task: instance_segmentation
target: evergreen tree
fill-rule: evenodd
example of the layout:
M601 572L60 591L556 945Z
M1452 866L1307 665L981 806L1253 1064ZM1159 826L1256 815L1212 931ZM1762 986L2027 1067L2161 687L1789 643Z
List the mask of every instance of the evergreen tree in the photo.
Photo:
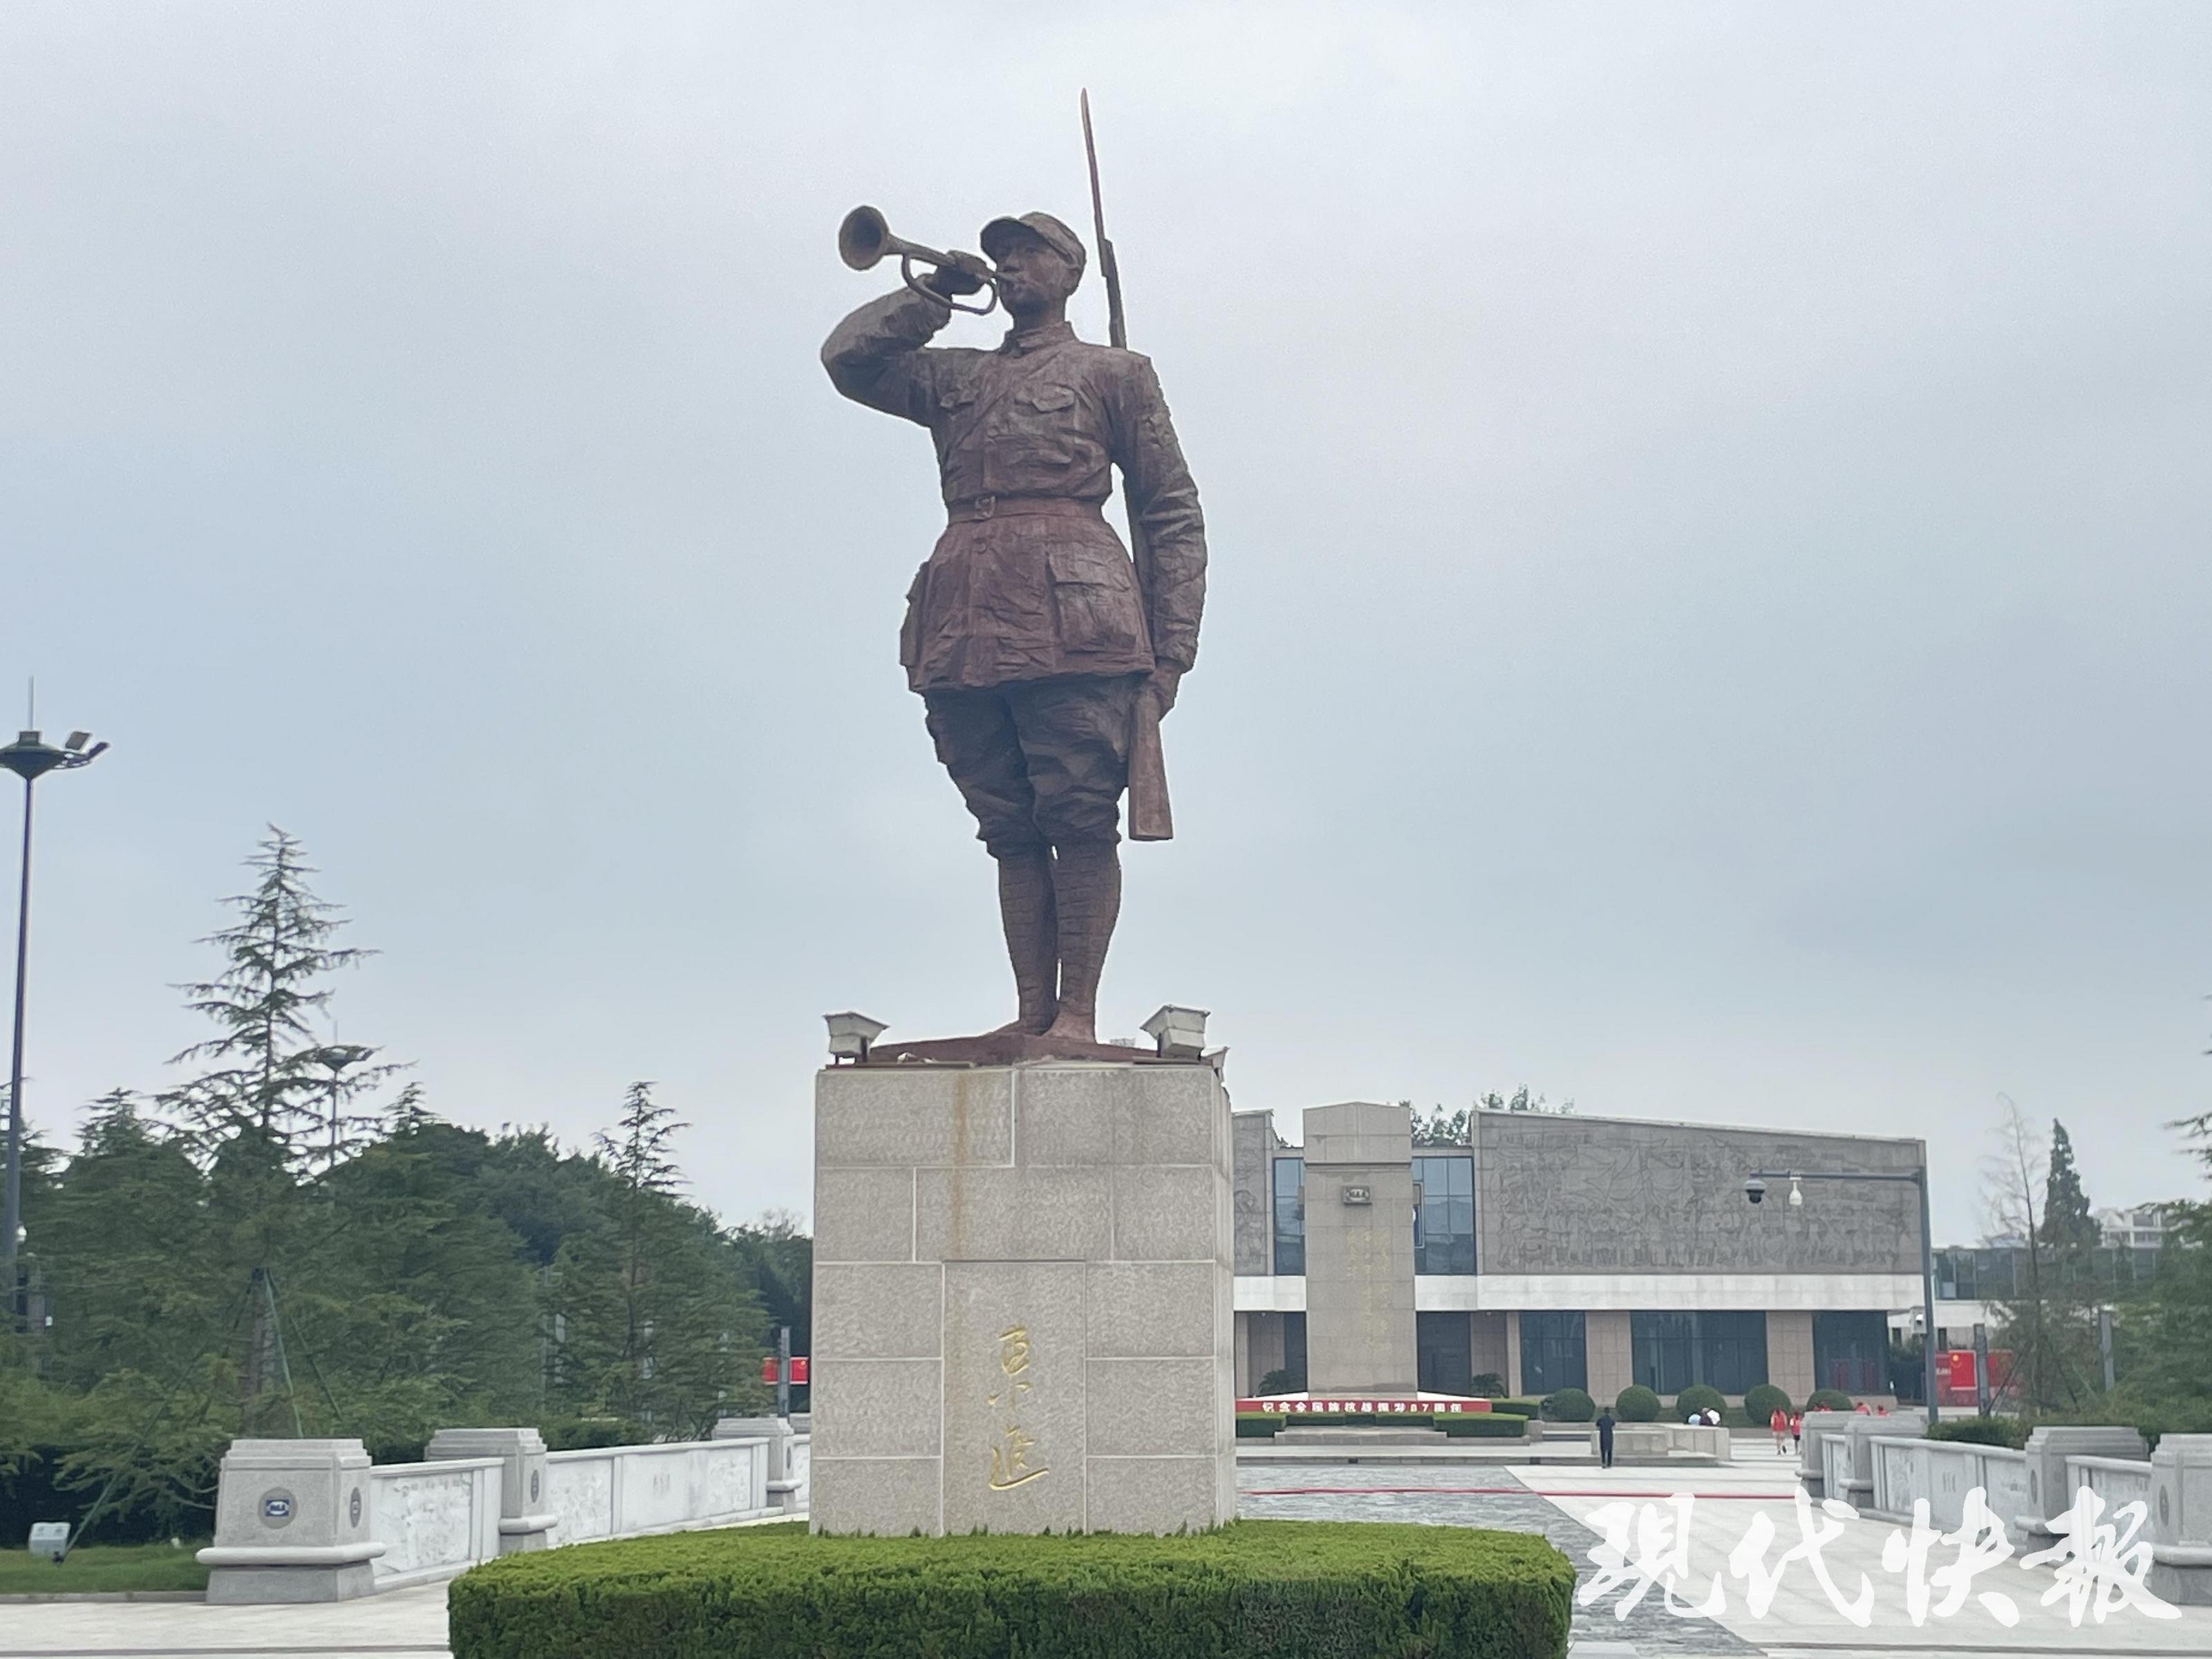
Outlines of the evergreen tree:
M2048 1164L2043 1214L2040 1224L2041 1242L2063 1252L2094 1248L2101 1237L2080 1178L2069 1137L2063 1122L2054 1120Z
M127 1370L158 1376L173 1366L180 1353L198 1351L217 1340L222 1297L208 1276L204 1176L176 1139L144 1117L137 1096L118 1088L95 1102L78 1146L46 1209L40 1257L56 1318L51 1346L53 1376L85 1389L109 1373Z
M398 1068L373 1063L375 1048L318 1040L311 1018L326 1012L334 989L324 981L340 969L354 966L372 952L331 943L344 923L335 905L317 897L307 882L313 873L295 839L273 825L246 864L259 875L252 890L225 900L237 914L234 923L203 940L221 951L226 964L216 979L182 986L191 1009L216 1023L219 1035L180 1052L171 1062L213 1061L213 1068L162 1096L163 1101L211 1152L227 1138L251 1130L279 1150L287 1162L303 1169L319 1158L326 1168L356 1143L364 1122L345 1109Z
M604 1222L562 1241L550 1276L556 1396L581 1413L630 1418L665 1434L706 1433L725 1405L757 1398L757 1365L763 1349L763 1321L737 1251L708 1214L675 1199L681 1180L669 1146L684 1124L651 1098L650 1084L631 1085L617 1133L598 1135L599 1161L612 1182Z
M307 879L316 872L294 838L273 825L246 863L258 876L252 890L227 900L235 921L205 940L221 951L225 967L215 979L183 986L190 1008L215 1023L218 1035L179 1053L172 1063L212 1062L211 1068L161 1097L209 1165L204 1273L241 1301L235 1359L241 1431L249 1435L297 1431L303 1420L279 1303L312 1254L328 1244L327 1196L295 1177L319 1164L325 1173L362 1143L376 1121L348 1111L350 1103L398 1068L374 1061L374 1048L319 1040L311 1022L329 1011L331 975L360 963L369 952L331 942L344 923L336 906L315 896Z

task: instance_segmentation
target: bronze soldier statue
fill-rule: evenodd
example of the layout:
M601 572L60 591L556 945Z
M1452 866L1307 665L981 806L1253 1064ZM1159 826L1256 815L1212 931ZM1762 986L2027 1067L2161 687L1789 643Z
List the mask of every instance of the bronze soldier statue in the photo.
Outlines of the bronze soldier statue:
M829 337L822 359L844 396L930 428L938 455L949 524L913 581L900 638L901 661L925 705L927 726L997 866L1002 924L1018 993L1018 1018L993 1035L1026 1035L1059 1045L1095 1045L1097 988L1121 901L1119 801L1128 779L1133 727L1165 713L1194 661L1204 592L1206 553L1200 505L1152 367L1143 356L1079 341L1063 314L1086 266L1085 246L1061 221L1036 212L985 225L979 241L994 269L966 254L945 255L933 274L854 311ZM1012 325L996 349L929 348L926 343L950 320L953 299L993 287ZM1121 466L1135 532L1148 553L1144 581L1101 511Z

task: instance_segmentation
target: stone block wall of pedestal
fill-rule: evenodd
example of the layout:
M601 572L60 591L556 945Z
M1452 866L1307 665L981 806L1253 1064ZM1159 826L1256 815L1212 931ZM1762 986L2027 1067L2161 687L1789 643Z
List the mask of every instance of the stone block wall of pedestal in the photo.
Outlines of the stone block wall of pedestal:
M1218 1077L1209 1066L1044 1062L1004 1067L933 1066L830 1067L818 1075L811 1518L817 1531L873 1533L1077 1530L1158 1532L1224 1522L1234 1513L1234 1352L1230 1113Z

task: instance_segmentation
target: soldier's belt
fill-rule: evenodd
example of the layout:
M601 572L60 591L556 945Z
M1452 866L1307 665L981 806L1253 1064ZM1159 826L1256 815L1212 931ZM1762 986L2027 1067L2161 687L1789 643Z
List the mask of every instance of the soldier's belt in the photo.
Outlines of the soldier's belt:
M985 495L966 501L947 504L949 522L972 522L1019 516L1039 516L1103 519L1102 504L1092 501L1048 496Z

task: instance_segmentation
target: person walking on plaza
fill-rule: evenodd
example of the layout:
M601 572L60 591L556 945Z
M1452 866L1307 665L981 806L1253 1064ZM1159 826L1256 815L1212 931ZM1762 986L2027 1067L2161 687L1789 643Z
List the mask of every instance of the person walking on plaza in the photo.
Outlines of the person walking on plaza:
M1609 1468L1613 1464L1615 1420L1609 1407L1601 1408L1595 1422L1601 1468Z
M1770 1426L1774 1440L1775 1449L1778 1455L1787 1455L1790 1449L1788 1443L1790 1437L1790 1417L1783 1407L1778 1407L1771 1413Z

